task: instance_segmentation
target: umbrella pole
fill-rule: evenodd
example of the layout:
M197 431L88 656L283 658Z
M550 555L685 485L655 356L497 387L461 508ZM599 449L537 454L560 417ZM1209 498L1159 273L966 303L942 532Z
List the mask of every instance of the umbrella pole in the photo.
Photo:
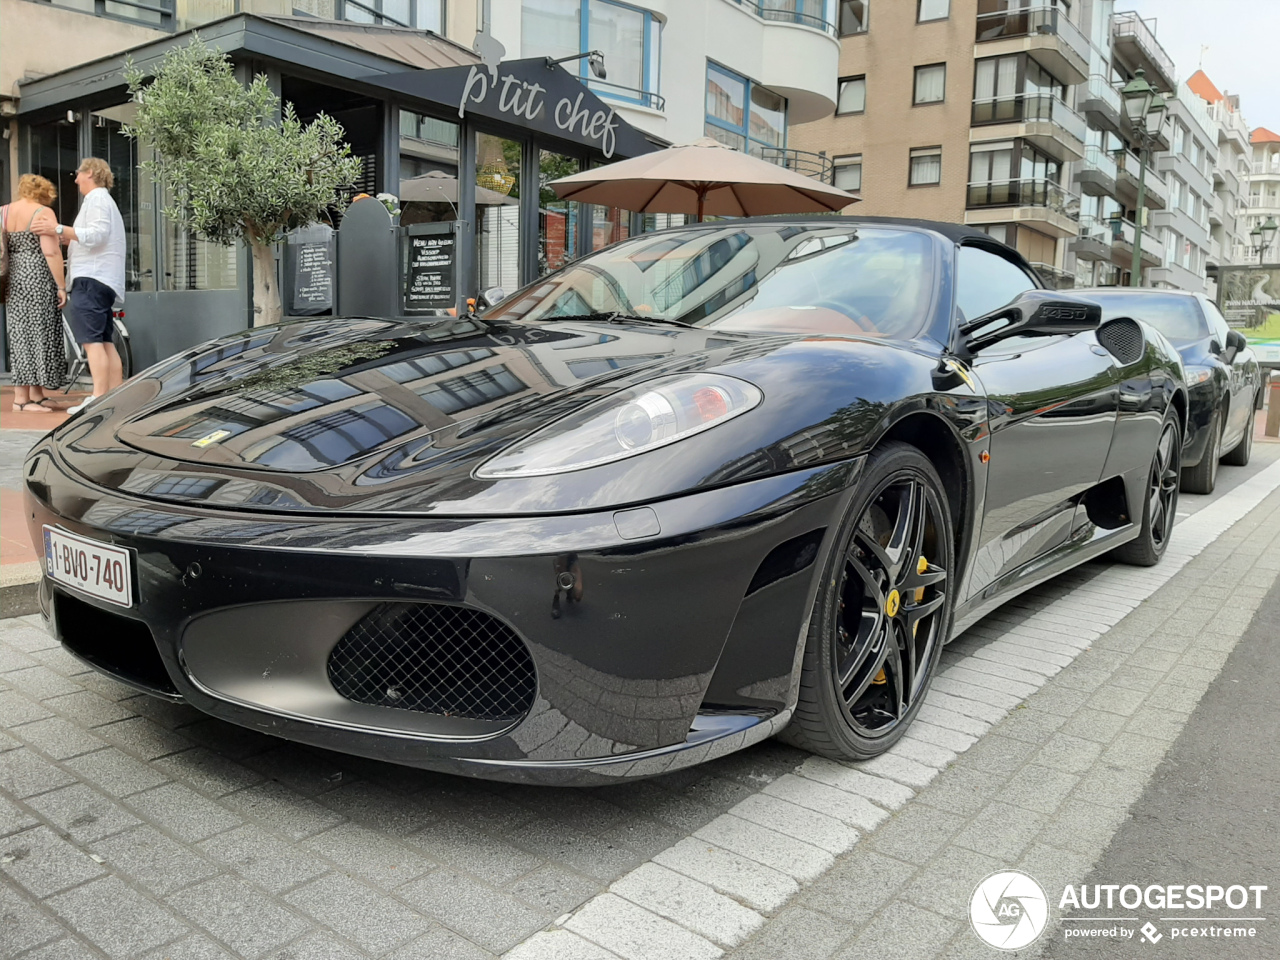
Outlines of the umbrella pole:
M704 205L707 188L703 187L704 188L699 188L697 196L697 222L702 224L704 215Z

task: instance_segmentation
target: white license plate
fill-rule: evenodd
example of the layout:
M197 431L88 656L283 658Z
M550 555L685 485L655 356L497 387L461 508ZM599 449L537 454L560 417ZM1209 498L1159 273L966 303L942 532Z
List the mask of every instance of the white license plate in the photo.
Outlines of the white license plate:
M132 607L132 581L131 558L129 551L63 531L46 525L43 529L46 573L52 580L111 603L124 607Z

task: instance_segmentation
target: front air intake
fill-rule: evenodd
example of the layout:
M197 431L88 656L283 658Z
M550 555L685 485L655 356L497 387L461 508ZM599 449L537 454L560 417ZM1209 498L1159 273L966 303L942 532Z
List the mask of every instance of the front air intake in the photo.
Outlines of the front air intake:
M532 708L536 692L536 675L532 657L526 645L510 627L491 615L474 609L440 604L383 603L352 627L329 654L327 669L331 683L340 695L356 702L435 715L498 722L519 720Z
M1127 318L1117 318L1106 323L1098 329L1097 338L1100 344L1122 364L1129 364L1135 362L1143 356L1145 340L1141 326L1134 320Z

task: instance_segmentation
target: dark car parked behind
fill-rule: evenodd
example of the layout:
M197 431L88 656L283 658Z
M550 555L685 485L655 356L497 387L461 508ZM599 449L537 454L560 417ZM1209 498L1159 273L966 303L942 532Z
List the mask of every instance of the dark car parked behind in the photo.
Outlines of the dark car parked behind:
M1108 288L1072 291L1078 295L1101 303L1104 322L1119 316L1135 317L1160 331L1178 351L1185 367L1190 406L1183 453L1182 490L1205 495L1214 490L1219 460L1242 467L1250 461L1255 410L1261 409L1263 384L1259 365L1243 334L1230 329L1217 307L1201 294L1169 290Z

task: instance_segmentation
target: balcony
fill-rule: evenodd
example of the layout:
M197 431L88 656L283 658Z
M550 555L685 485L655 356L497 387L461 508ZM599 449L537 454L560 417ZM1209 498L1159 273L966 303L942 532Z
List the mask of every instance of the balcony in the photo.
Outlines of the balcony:
M665 98L656 93L635 88L604 81L592 77L582 78L582 82L588 86L601 97L607 100L615 100L646 107L658 111L665 111Z
M1280 158L1274 158L1269 161L1255 161L1250 164L1250 170L1253 175L1269 175L1280 174Z
M1173 61L1156 39L1146 22L1135 12L1115 13L1112 18L1112 51L1135 71L1140 68L1144 70L1147 81L1162 91L1174 90L1176 85L1176 73Z
M1123 114L1123 108L1120 94L1103 75L1092 74L1088 79L1088 85L1080 89L1079 102L1081 112L1092 117L1096 123L1117 134L1121 133L1121 122Z
M1224 223L1225 211L1225 204L1221 196L1215 195L1208 209L1208 217L1210 225L1221 225Z
M1080 198L1053 181L1029 178L1023 179L969 183L965 223L971 225L1014 222L1024 222L1035 226L1040 232L1063 238L1077 236Z
M1118 170L1112 154L1096 145L1088 145L1085 150L1083 163L1076 169L1076 180L1082 192L1094 196L1114 196L1117 185Z
M827 5L823 0L737 0L738 3L765 20L806 26L836 36L835 24L826 19Z
M1206 259L1206 268L1215 268L1222 264L1223 260L1223 244L1217 239L1211 239L1208 253Z
M1018 137L1025 139L1055 158L1062 161L1079 160L1084 154L1084 138L1086 134L1086 124L1082 116L1062 101L1049 95L1021 94L1015 96L973 101L971 142Z
M815 152L775 147L761 147L760 158L766 161L829 185L833 184L834 167L832 159L824 152Z
M1127 220L1116 219L1109 221L1111 232L1111 260L1124 268L1131 266L1136 232L1135 224ZM1143 266L1158 266L1163 262L1165 255L1165 244L1146 229L1141 232L1142 239L1140 256Z
M1139 187L1140 169L1141 164L1138 156L1130 150L1116 150L1113 155L1118 169L1117 186L1117 197L1130 206L1135 205ZM1145 205L1154 209L1163 209L1168 206L1168 186L1166 181L1153 165L1148 163L1145 176Z
M1068 84L1084 83L1088 75L1090 44L1082 32L1059 8L1046 5L1034 5L1024 0L979 0L976 33L975 57L983 58L1023 52L1029 53L1058 79ZM1009 4L1013 9L993 9L1001 4Z
M1069 243L1069 250L1080 259L1098 261L1111 262L1111 229L1108 223L1092 216L1080 217L1077 236Z

